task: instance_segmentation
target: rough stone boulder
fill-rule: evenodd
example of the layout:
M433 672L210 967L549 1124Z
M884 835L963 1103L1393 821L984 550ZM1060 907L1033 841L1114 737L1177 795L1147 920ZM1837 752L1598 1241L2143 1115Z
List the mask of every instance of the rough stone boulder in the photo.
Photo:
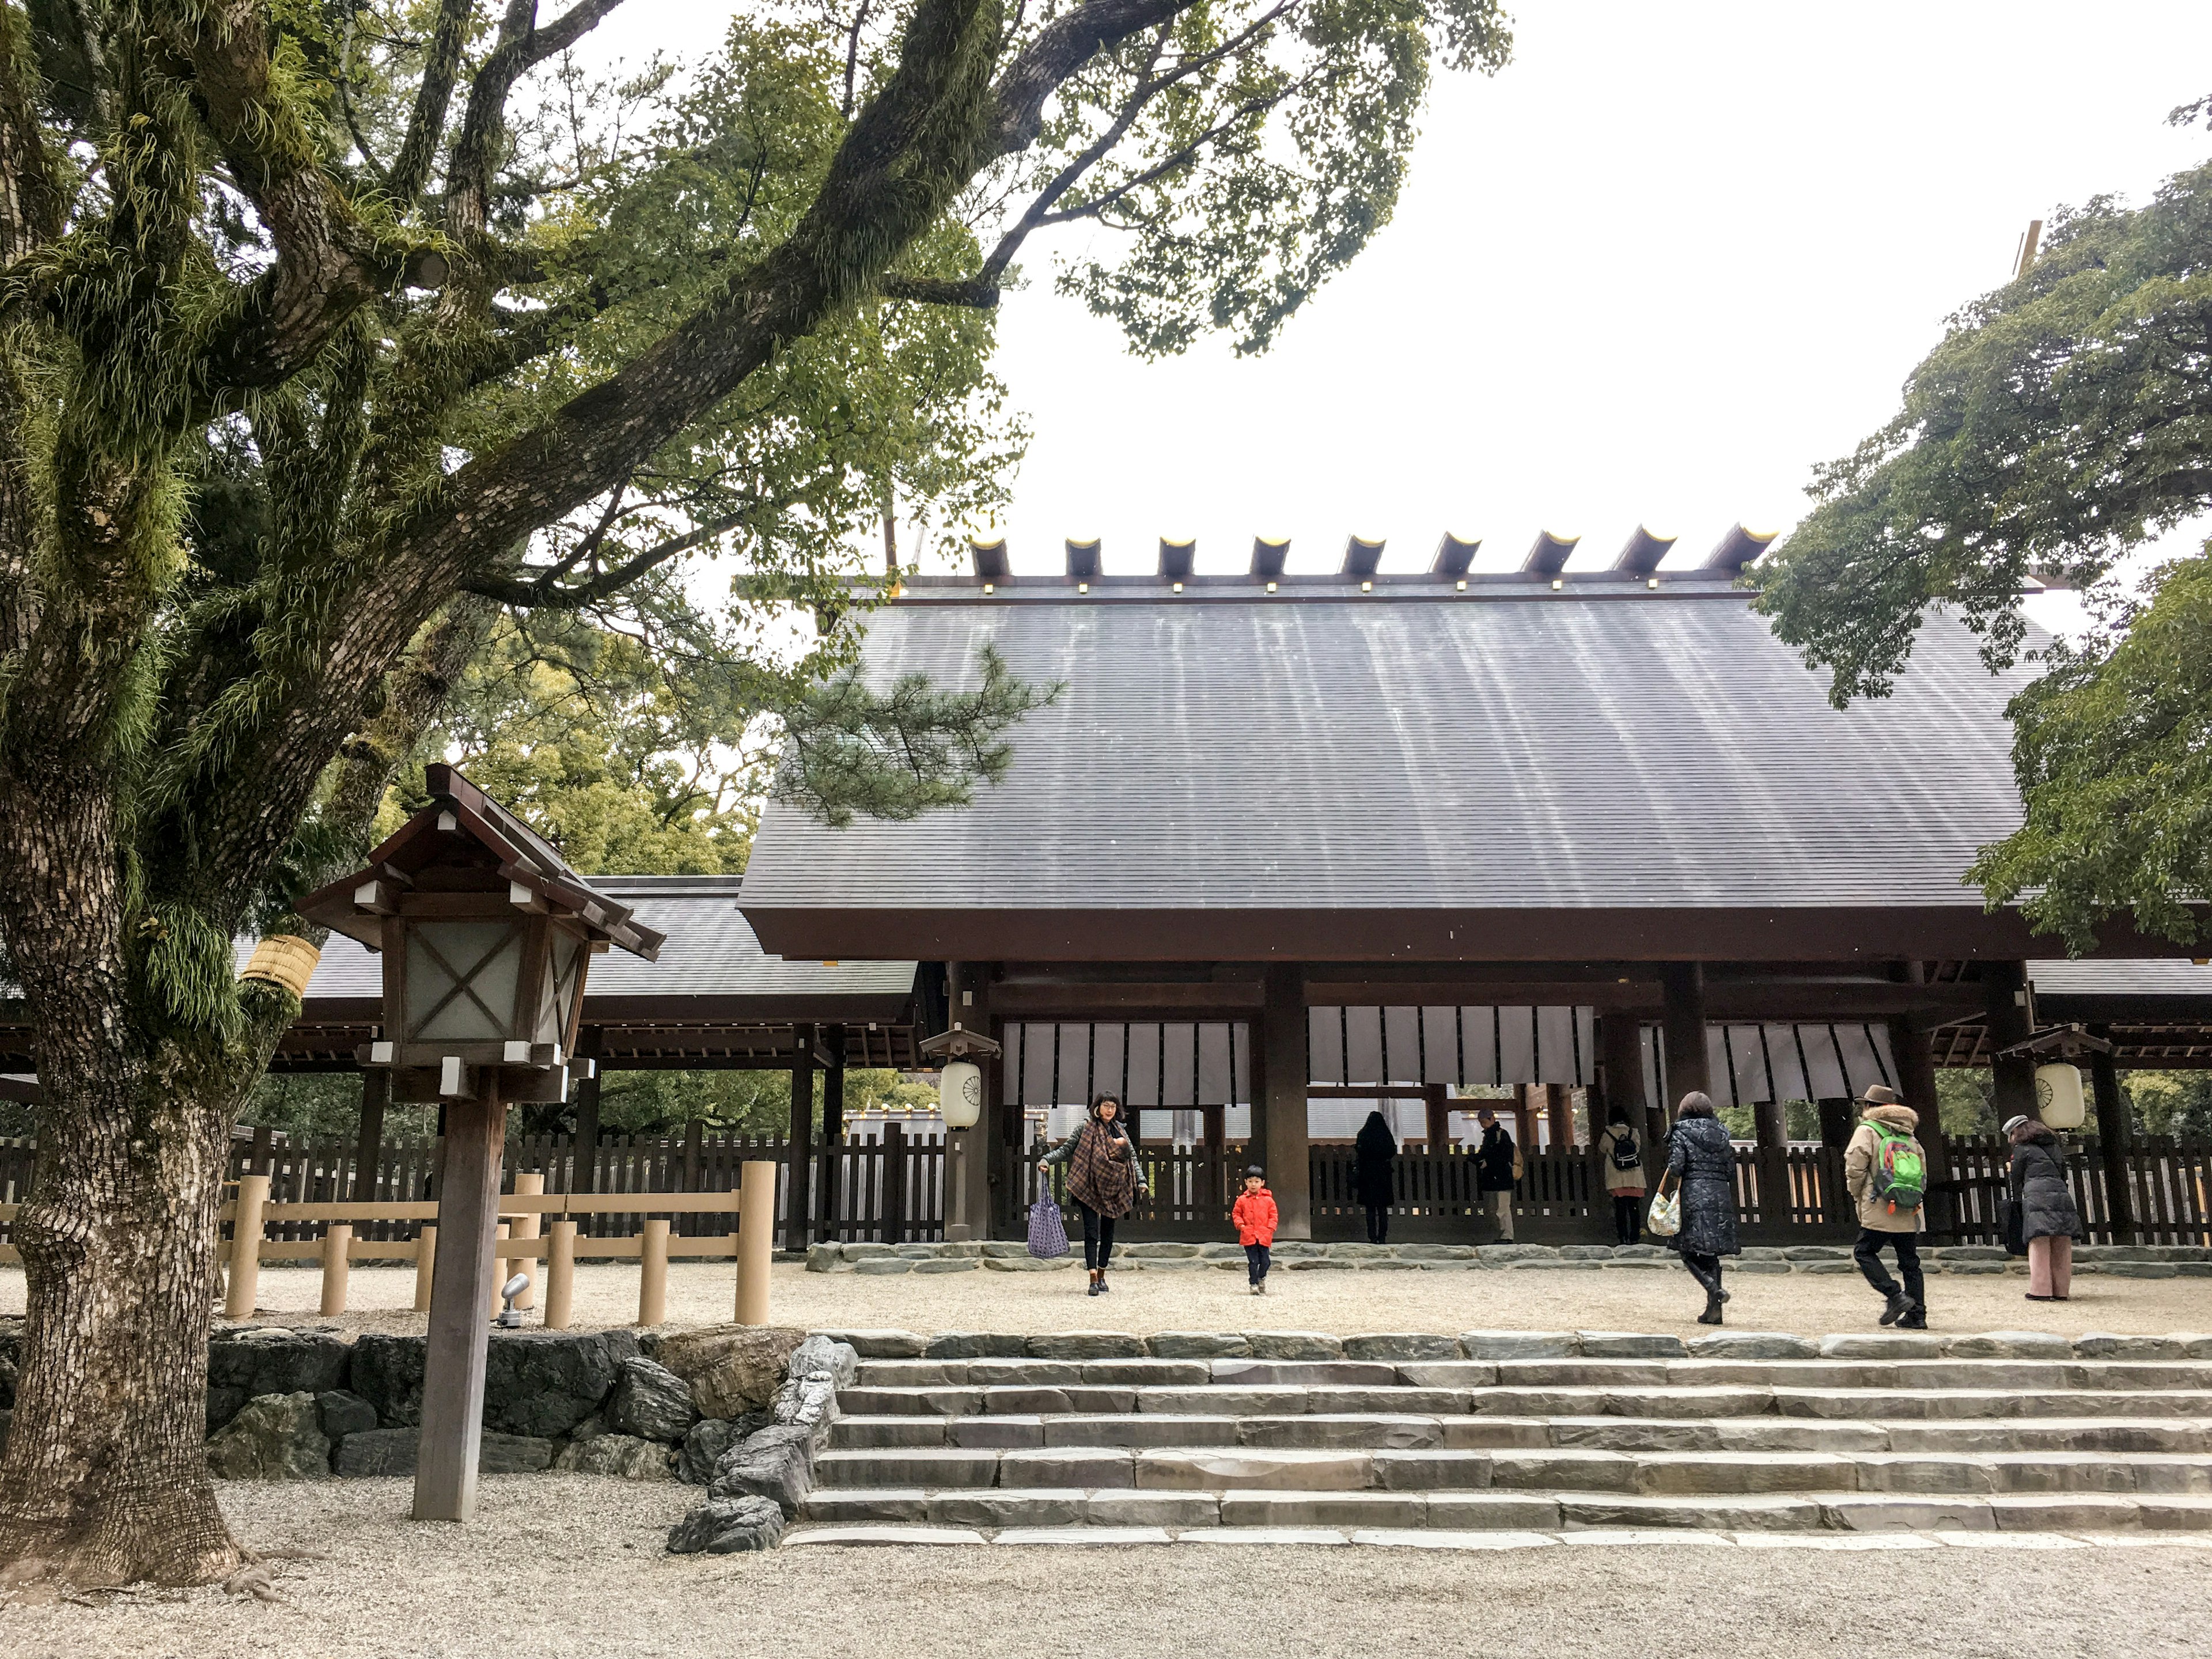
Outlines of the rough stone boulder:
M838 1388L850 1384L857 1375L859 1354L852 1346L821 1334L811 1335L793 1350L787 1362L787 1381L827 1379Z
M321 1428L315 1395L303 1389L289 1394L264 1395L250 1400L207 1443L206 1453L211 1470L218 1478L258 1480L324 1480L331 1474L331 1442Z
M605 1413L605 1424L613 1433L665 1443L682 1440L698 1418L688 1382L652 1359L635 1358L623 1360Z
M636 1337L625 1330L590 1333L529 1331L500 1334L490 1341L487 1353L483 1423L486 1428L519 1436L542 1437L564 1435L598 1411L617 1381L623 1362L637 1356Z
M422 1337L369 1334L360 1336L354 1344L349 1384L351 1392L368 1401L374 1408L382 1425L389 1430L420 1424L425 1359L425 1342Z
M812 1486L814 1431L796 1425L775 1425L758 1431L726 1452L719 1461L708 1492L713 1498L757 1496L773 1499L787 1516L795 1514Z
M669 1480L672 1477L672 1451L665 1443L611 1431L565 1445L553 1459L552 1467L562 1471L605 1475L635 1480Z
M710 1499L670 1531L666 1549L672 1553L726 1553L764 1550L773 1547L780 1539L785 1526L785 1514L774 1501L755 1496Z
M792 1353L805 1340L805 1333L788 1328L728 1325L708 1328L665 1338L658 1348L657 1363L689 1383L694 1405L703 1418L733 1418L770 1408Z
M260 1396L323 1392L345 1386L349 1345L335 1334L282 1327L245 1327L216 1333L209 1341L208 1427L211 1433L228 1422L249 1400Z
M350 1392L340 1389L324 1392L316 1395L320 1423L324 1433L335 1442L352 1434L373 1431L380 1426L376 1408L368 1401Z
M738 1419L704 1419L696 1423L685 1437L678 1453L675 1476L679 1482L703 1486L712 1480L717 1463L725 1452L770 1420L763 1413L750 1413Z

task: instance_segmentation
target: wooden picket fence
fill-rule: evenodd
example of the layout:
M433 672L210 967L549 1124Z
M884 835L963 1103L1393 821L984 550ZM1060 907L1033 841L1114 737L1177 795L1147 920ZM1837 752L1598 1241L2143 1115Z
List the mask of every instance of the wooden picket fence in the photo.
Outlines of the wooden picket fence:
M542 1175L546 1194L627 1195L732 1193L743 1162L768 1161L777 1168L777 1241L788 1249L817 1239L902 1243L943 1237L946 1159L942 1135L913 1135L891 1124L881 1139L811 1149L807 1215L793 1217L790 1146L781 1138L705 1136L611 1138L580 1149L567 1136L526 1137L509 1143L502 1191L513 1192L517 1174ZM263 1140L261 1150L240 1139L231 1173L269 1176L270 1243L313 1244L328 1222L302 1205L434 1203L440 1151L434 1140L390 1141L364 1172L350 1143ZM2089 1243L2212 1245L2212 1146L2146 1137L2118 1161L2133 1223L2124 1231L2113 1224L2103 1158L2094 1142L2075 1144L2064 1161ZM1830 1242L1856 1231L1838 1149L1798 1144L1782 1150L1736 1149L1739 1229L1750 1243ZM1150 1194L1121 1228L1129 1238L1223 1238L1249 1149L1235 1142L1224 1147L1145 1146ZM1586 1148L1528 1152L1516 1201L1516 1238L1540 1243L1605 1243L1613 1236L1601 1170ZM1395 1164L1391 1237L1406 1242L1481 1242L1495 1227L1476 1190L1472 1156L1452 1149L1403 1152ZM1930 1189L1928 1213L1931 1243L1997 1243L2009 1150L1999 1138L1952 1139L1949 1176ZM1352 1191L1352 1149L1327 1144L1310 1152L1316 1237L1361 1237L1365 1218ZM27 1195L32 1176L32 1143L0 1139L0 1261L13 1258L4 1207ZM1021 1150L1018 1190L1001 1199L1001 1223L1018 1226L1022 1208L1047 1189L1066 1201L1064 1171L1040 1172L1041 1140ZM646 1230L644 1212L611 1207L576 1215L581 1238L635 1239ZM672 1216L677 1238L725 1237L735 1225L733 1214L707 1206ZM414 1224L380 1212L360 1220L355 1243L413 1245Z

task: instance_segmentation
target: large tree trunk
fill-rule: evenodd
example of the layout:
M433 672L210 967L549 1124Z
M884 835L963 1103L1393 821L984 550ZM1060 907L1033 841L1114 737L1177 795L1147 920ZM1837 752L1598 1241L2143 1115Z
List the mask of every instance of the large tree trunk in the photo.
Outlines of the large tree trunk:
M0 1468L0 1562L38 1559L76 1583L203 1582L233 1567L242 1557L217 1507L204 1451L206 1364L216 1232L236 1072L224 1063L218 1079L141 1031L118 922L122 907L105 781L79 775L37 789L11 777L0 790L0 838L11 867L0 872L0 921L32 1020L44 1099L33 1191L15 1223L29 1290L17 1396Z

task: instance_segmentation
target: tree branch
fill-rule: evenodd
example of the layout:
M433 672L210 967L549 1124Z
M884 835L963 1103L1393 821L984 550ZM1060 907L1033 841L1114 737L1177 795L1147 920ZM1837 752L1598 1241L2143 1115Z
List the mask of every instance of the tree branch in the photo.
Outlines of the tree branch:
M431 34L421 82L405 137L392 167L388 187L399 212L410 211L427 184L442 135L469 24L474 10L474 0L442 0Z
M318 161L318 142L306 130L290 98L272 84L271 42L265 9L257 0L226 0L190 39L191 63L204 121L222 150L231 175L269 228L278 258L261 278L238 292L231 316L209 338L198 369L210 404L225 392L278 385L310 362L329 337L356 308L398 277L403 257L362 223Z
M743 526L748 514L734 514L696 527L580 583L568 585L560 580L574 562L523 572L528 580L484 575L468 581L465 591L520 609L581 610L613 596L655 568L677 556Z
M1000 285L986 277L945 279L893 275L884 277L877 286L881 297L921 303L984 309L994 308L999 302L1001 291Z
M558 20L543 28L534 27L535 0L511 0L496 47L477 73L448 165L446 215L449 229L458 237L473 240L484 234L493 169L507 98L516 81L539 63L572 46L620 4L622 0L580 0Z

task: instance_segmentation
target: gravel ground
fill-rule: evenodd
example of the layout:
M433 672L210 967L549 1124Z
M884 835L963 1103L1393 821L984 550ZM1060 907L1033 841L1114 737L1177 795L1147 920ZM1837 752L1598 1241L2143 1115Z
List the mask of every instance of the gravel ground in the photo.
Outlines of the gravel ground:
M224 1487L224 1506L249 1544L311 1556L279 1562L276 1605L208 1591L118 1596L104 1606L10 1607L0 1613L0 1650L14 1659L479 1659L486 1655L548 1659L729 1659L805 1651L816 1658L1033 1659L1039 1652L1207 1656L1209 1659L1403 1659L1411 1653L1609 1659L1622 1654L1724 1652L1737 1659L1864 1653L1886 1644L1875 1620L1906 1608L1909 1622L1888 1645L1936 1659L2202 1655L2206 1608L2204 1552L2160 1547L2087 1548L2025 1559L2023 1548L1923 1547L1909 1556L1673 1545L1536 1548L1504 1554L1407 1549L1173 1546L1074 1554L1056 1548L793 1548L761 1556L671 1558L659 1550L664 1528L696 1493L573 1475L489 1478L477 1519L465 1529L407 1522L404 1481ZM2024 1570L2040 1588L2021 1594Z
M1702 1297L1680 1271L1482 1270L1471 1272L1277 1272L1263 1300L1247 1295L1242 1273L1210 1269L1117 1274L1110 1296L1087 1298L1081 1269L1022 1274L986 1271L888 1277L810 1273L795 1265L774 1268L770 1312L775 1322L813 1328L976 1329L1026 1333L1071 1329L1306 1329L1334 1333L1589 1328L1698 1334ZM2212 1329L2212 1279L2079 1277L2068 1304L2027 1303L2023 1280L2009 1276L1930 1278L1931 1326L1953 1332L2028 1328L2072 1336L2088 1331L2158 1334ZM1733 1275L1730 1326L1812 1334L1875 1328L1881 1303L1856 1275ZM411 1312L412 1271L356 1268L343 1325L364 1330L421 1331L423 1317ZM667 1302L671 1323L725 1322L733 1313L732 1267L714 1262L672 1265ZM635 1318L636 1267L590 1263L579 1267L574 1310L578 1328L625 1324ZM315 1317L320 1279L316 1269L267 1267L259 1279L261 1308L279 1318ZM0 1269L0 1314L21 1312L24 1286L20 1269Z

